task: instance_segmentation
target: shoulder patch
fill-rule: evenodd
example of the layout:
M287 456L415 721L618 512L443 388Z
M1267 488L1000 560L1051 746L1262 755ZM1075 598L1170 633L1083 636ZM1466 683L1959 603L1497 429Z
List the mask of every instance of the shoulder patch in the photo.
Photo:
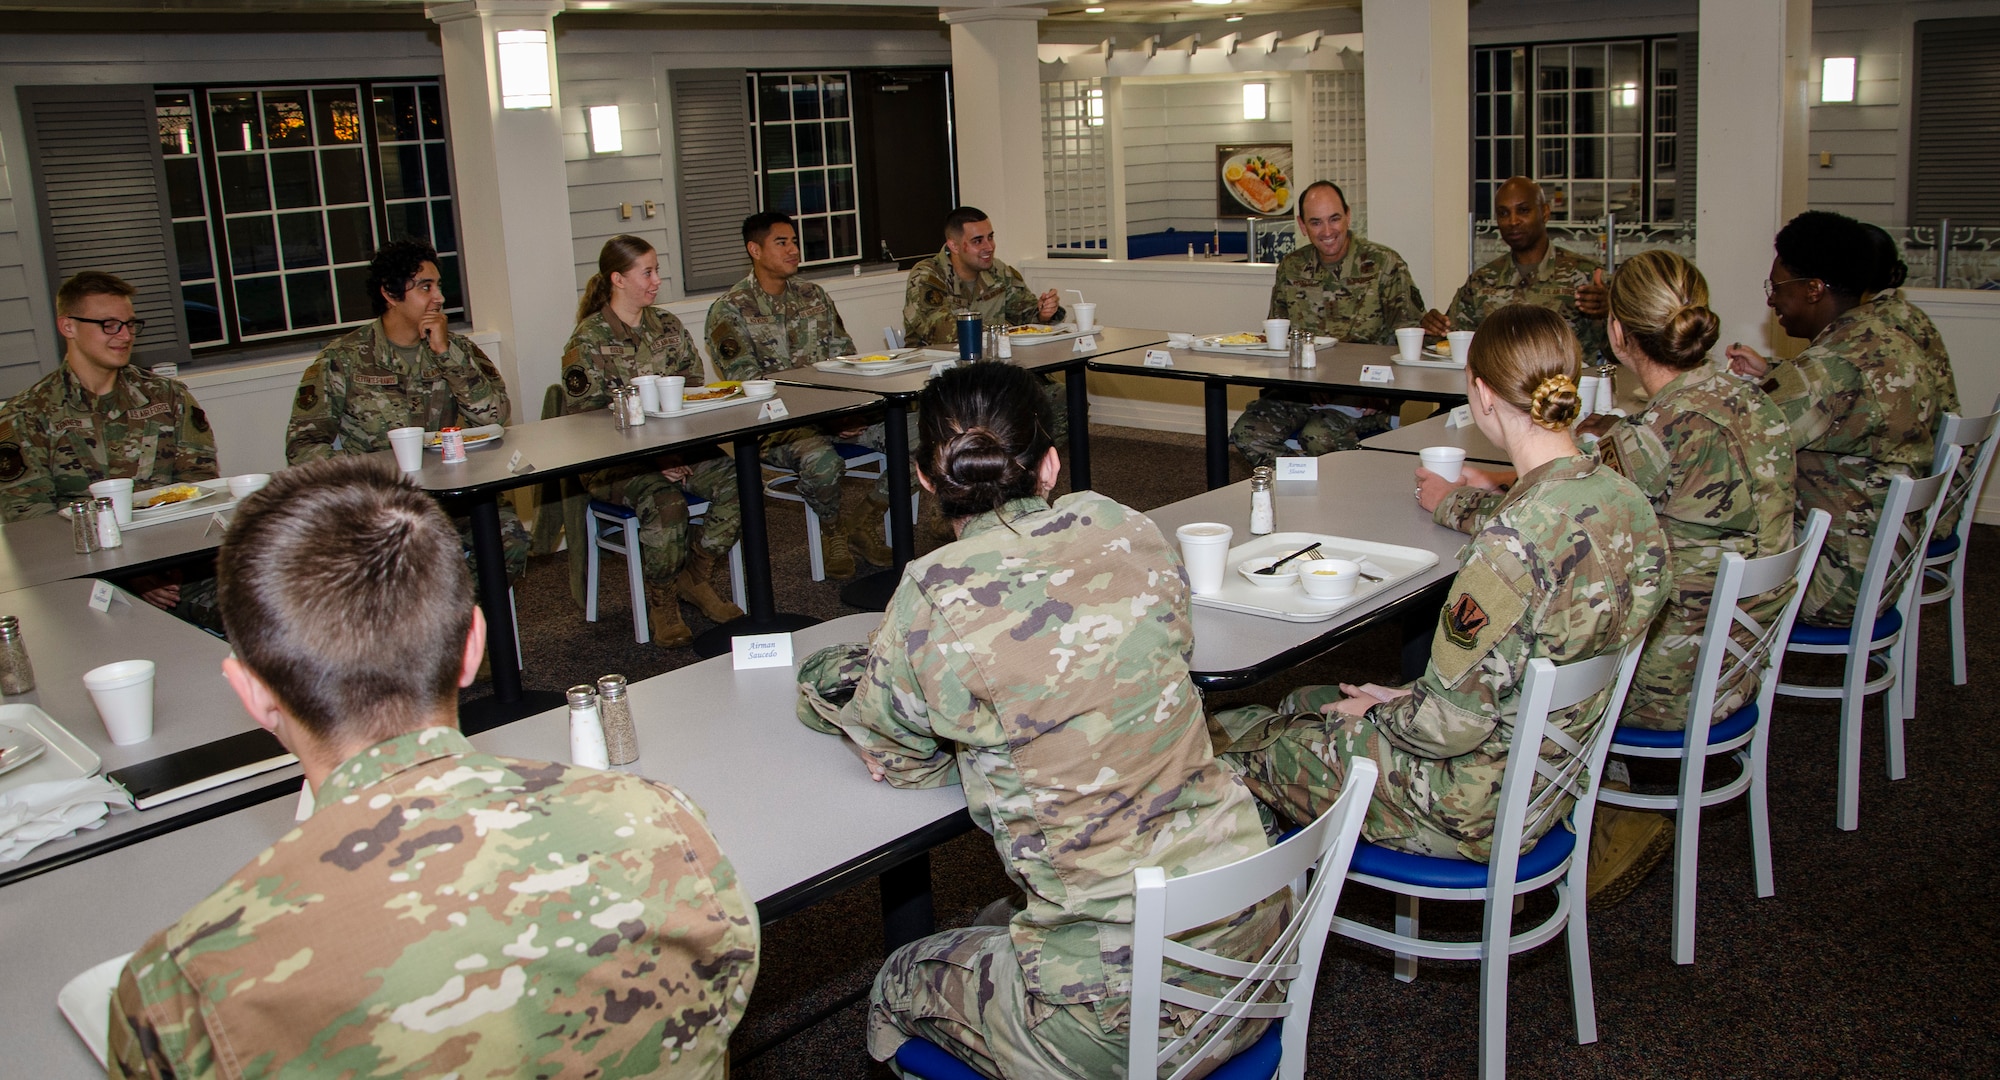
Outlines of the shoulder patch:
M582 396L588 389L588 375L581 364L569 366L564 375L564 385L567 392L572 396Z
M733 359L743 353L742 344L734 334L721 339L718 344L718 350L724 360Z
M210 425L206 418L205 410L198 406L193 406L190 411L190 422L196 431L205 434L210 432Z
M1514 629L1528 606L1513 586L1483 555L1474 555L1459 572L1454 584L1454 598L1442 609L1429 660L1447 686L1456 687Z
M310 383L299 386L295 399L295 411L302 412L309 412L317 405L319 398L318 388Z
M1463 592L1444 612L1444 629L1448 641L1459 648L1470 649L1476 645L1478 634L1490 624L1490 618L1475 598L1468 592Z
M926 290L924 300L926 306L935 307L942 306L945 301L944 293L939 289L934 287Z
M8 442L0 445L0 483L10 483L21 478L26 471L24 457L17 443Z

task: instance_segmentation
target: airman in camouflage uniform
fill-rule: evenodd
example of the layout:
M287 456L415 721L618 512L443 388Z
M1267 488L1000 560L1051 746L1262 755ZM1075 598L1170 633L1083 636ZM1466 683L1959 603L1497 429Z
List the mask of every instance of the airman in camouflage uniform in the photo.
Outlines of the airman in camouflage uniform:
M988 832L1027 904L1006 927L974 926L934 935L896 951L876 978L869 1021L869 1052L884 1061L909 1037L926 1037L992 1076L1122 1076L1129 1019L1133 867L1159 865L1175 876L1233 862L1266 848L1254 801L1238 779L1213 758L1200 701L1186 666L1192 643L1188 582L1173 547L1147 517L1092 492L1057 499L1023 498L967 520L957 541L910 563L863 661L846 646L818 653L805 664L801 718L820 730L845 733L901 788L963 784L973 819ZM1250 959L1274 940L1284 914L1275 898L1189 936L1188 943ZM1237 1036L1243 1045L1261 1033L1253 1022ZM835 710L844 681L853 698Z
M1394 344L1396 329L1419 324L1425 305L1404 260L1393 249L1360 237L1353 237L1337 266L1328 266L1316 247L1309 244L1292 251L1278 264L1266 319L1290 319L1293 328L1350 342Z
M1471 543L1439 619L1426 672L1406 694L1375 705L1359 718L1320 714L1343 696L1338 686L1300 688L1284 698L1278 711L1251 705L1216 714L1223 761L1240 767L1252 791L1280 817L1308 823L1333 805L1350 761L1365 755L1383 765L1362 833L1375 843L1416 853L1487 861L1501 782L1510 752L1519 690L1528 660L1545 657L1560 665L1609 653L1640 639L1665 602L1666 539L1645 496L1619 474L1586 457L1572 456L1546 463L1521 477ZM1608 690L1550 717L1550 725L1581 741L1602 721Z
M1040 316L1039 297L1027 287L1021 273L997 258L970 279L960 278L953 266L951 253L947 248L908 271L904 315L905 345L957 347L956 311L967 308L980 314L984 328L1062 322L1067 312L1059 305L1047 320ZM1054 426L1050 434L1059 441L1067 435L1067 400L1061 387L1039 374L1047 404L1046 416Z
M1569 323L1581 347L1585 367L1612 362L1604 320L1583 315L1578 310L1576 290L1592 284L1594 275L1603 268L1598 262L1550 245L1547 256L1537 265L1520 266L1509 251L1476 270L1456 292L1446 313L1452 330L1475 330L1488 314L1510 304L1528 304L1557 312Z
M314 813L133 956L121 975L109 1027L110 1076L195 1077L273 1073L301 1064L343 1075L556 1075L723 1077L729 1034L742 1013L757 970L759 923L697 808L674 787L630 775L479 754L457 730L432 726L380 742L342 764L316 791Z
M1785 417L1761 392L1713 364L1703 364L1667 382L1640 416L1619 422L1596 444L1599 459L1626 477L1651 500L1667 538L1672 589L1648 639L1619 722L1660 731L1684 729L1700 645L1723 555L1732 552L1750 560L1780 553L1793 545L1792 503L1796 468ZM1438 523L1470 533L1482 528L1503 499L1501 492L1467 486L1452 490L1433 513ZM1759 688L1755 666L1718 685L1714 719L1726 718L1754 698ZM1776 617L1790 597L1789 588L1766 595L1749 613L1763 626ZM1747 649L1752 639L1739 625L1734 636Z
M1884 321L1901 329L1917 343L1924 358L1931 384L1926 393L1937 401L1934 412L1940 426L1946 414L1964 415L1956 388L1954 371L1941 334L1926 314L1909 301L1901 289L1888 289L1874 294L1868 303ZM1932 537L1941 539L1956 531L1963 503L1949 503L1941 509ZM1954 483L1962 481L1976 464L1970 454L1961 459Z
M742 616L742 611L714 594L709 579L717 562L737 542L741 511L733 460L715 450L585 473L581 479L594 498L629 506L639 514L642 562L649 589L649 616L656 618L653 635L665 645L685 644L691 634L681 622L677 607L679 597L693 602L717 624ZM703 384L703 367L692 337L675 315L652 306L644 307L639 326L626 326L608 306L580 321L562 357L565 415L608 407L611 380L627 384L637 375L683 376L691 389ZM710 503L703 528L691 530L683 492ZM669 479L665 470L687 473Z
M117 370L112 388L102 396L88 392L66 363L0 407L0 518L10 522L51 514L75 499L89 498L89 484L109 478L132 477L138 490L218 478L215 443L206 415L183 383L128 366Z

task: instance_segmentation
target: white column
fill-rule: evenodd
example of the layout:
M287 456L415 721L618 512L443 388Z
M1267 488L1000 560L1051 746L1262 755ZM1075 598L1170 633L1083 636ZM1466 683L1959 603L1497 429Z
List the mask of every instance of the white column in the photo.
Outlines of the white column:
M1047 238L1036 21L1047 13L1041 8L993 8L943 11L939 17L949 25L952 48L952 88L960 202L984 210L994 223L1000 257L1010 263L1046 256Z
M461 227L460 252L469 312L477 328L501 333L501 355L493 358L508 383L515 421L539 419L543 391L559 379L560 355L571 331L576 295L559 101L538 109L502 109L495 35L504 30L541 30L548 33L550 92L557 95L553 17L564 9L563 0L464 0L427 5L426 15L440 26L446 98Z
M1367 219L1371 238L1395 249L1404 257L1429 307L1441 309L1464 279L1468 256L1467 220L1470 182L1467 0L1363 0L1363 57L1366 116Z
M1784 223L1806 208L1807 96L1811 22L1811 0L1700 0L1697 149L1697 261L1710 285L1712 306L1722 320L1722 343L1739 341L1763 351L1795 352L1802 344L1785 337L1767 308L1762 288L1773 257L1773 236Z

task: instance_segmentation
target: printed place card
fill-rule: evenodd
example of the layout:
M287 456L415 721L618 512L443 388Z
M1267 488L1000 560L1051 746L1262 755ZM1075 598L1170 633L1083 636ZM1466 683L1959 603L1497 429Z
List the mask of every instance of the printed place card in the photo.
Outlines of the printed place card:
M764 420L772 420L785 418L789 415L787 407L781 398L775 398L762 404L757 418Z
M791 633L737 636L731 639L734 668L738 670L760 668L784 667L789 668L793 663L793 642Z
M1468 403L1456 406L1450 411L1447 421L1447 427L1454 428L1473 427L1475 423Z
M1074 340L1072 351L1081 353L1096 351L1097 345L1094 334L1086 334Z
M97 580L93 584L88 603L90 608L103 613L108 613L113 602L129 604L129 599L107 581Z
M534 471L535 466L524 461L522 451L516 449L510 457L507 466L510 473L519 474Z
M1165 350L1155 349L1146 349L1143 360L1144 366L1151 368L1170 368L1174 366L1172 355Z
M1360 372L1359 382L1388 383L1393 382L1394 377L1393 368L1386 365L1362 365Z
M1277 457L1275 461L1275 472L1274 479L1278 481L1317 481L1318 457Z

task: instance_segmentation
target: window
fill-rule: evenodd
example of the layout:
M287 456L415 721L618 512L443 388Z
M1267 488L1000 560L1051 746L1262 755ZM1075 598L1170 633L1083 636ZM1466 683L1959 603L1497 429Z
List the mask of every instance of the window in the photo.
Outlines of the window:
M1102 258L1109 245L1110 224L1104 122L1104 92L1099 79L1048 81L1040 83L1047 240L1048 253L1055 256L1084 254Z
M422 238L436 247L449 311L462 312L453 199L441 96L435 80L280 87L159 89L155 106L190 346L200 351L355 326L374 317L365 286L368 260L376 248L391 239Z
M1955 246L1975 239L1990 244L1989 236L1962 232L1969 227L2000 227L2000 187L1993 179L2000 157L1993 134L2000 122L2000 18L1923 20L1916 24L1913 121L1910 139L1909 224L1933 231L1942 219L1951 222Z
M849 102L850 73L842 71L748 73L755 179L761 209L789 214L798 222L803 267L858 260L862 253L854 129Z

